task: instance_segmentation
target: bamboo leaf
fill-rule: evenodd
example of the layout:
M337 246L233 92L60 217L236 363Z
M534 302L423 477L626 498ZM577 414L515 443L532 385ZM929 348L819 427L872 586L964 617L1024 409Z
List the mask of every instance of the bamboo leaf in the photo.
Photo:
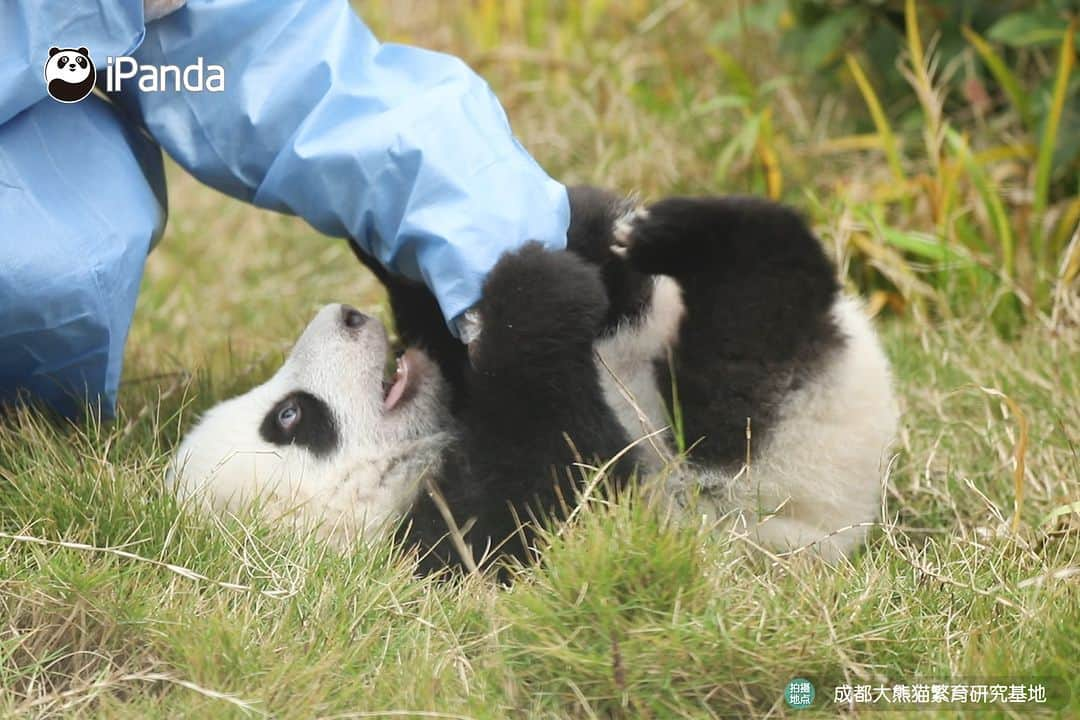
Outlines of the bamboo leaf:
M1053 13L1022 12L1009 14L998 21L987 31L988 38L1015 47L1022 47L1053 44L1060 40L1063 29L1060 18ZM1075 33L1075 27L1071 27L1069 34Z
M946 245L940 239L932 234L900 230L895 228L884 226L881 230L882 237L891 245L925 260L967 268L975 265L973 259L968 255Z
M881 237L887 244L922 260L965 270L980 269L972 256L962 247L949 246L942 238L932 234L899 229L885 224L879 212L872 210L860 209L856 215L866 223L876 228Z
M756 96L755 85L746 71L738 62L733 55L720 48L711 48L707 51L719 65L727 81L737 93L750 99Z

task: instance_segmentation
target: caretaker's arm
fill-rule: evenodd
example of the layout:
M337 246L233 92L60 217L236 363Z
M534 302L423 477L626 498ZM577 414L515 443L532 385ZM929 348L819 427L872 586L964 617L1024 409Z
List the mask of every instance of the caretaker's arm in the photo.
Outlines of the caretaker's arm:
M140 64L187 66L199 62L224 66L225 92L152 93L123 89L123 101L136 105L150 132L177 161L203 182L259 206L299 215L325 234L349 238L390 270L426 284L436 296L445 320L451 324L478 300L485 276L502 253L534 239L551 248L565 247L569 210L565 187L548 177L512 135L506 116L487 84L457 58L412 47L379 43L344 0L295 0L288 2L237 0L227 3L191 0L181 9L147 25L145 39L133 55Z

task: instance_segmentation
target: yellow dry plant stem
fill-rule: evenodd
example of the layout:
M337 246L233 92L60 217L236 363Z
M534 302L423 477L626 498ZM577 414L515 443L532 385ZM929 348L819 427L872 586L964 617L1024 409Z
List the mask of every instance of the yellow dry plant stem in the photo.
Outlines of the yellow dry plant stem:
M896 138L886 117L877 95L858 62L853 55L847 54L846 61L848 66L868 108L878 133L890 168L897 180L905 180Z

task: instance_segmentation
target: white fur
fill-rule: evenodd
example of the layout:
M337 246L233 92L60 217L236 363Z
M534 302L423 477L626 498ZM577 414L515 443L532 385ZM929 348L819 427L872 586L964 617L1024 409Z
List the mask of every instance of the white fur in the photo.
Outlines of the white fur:
M853 551L867 536L867 527L858 525L871 522L878 518L885 454L896 432L898 413L889 366L870 322L856 299L841 296L833 306L833 317L848 342L815 379L792 393L783 403L779 419L765 442L751 440L751 465L734 473L709 470L692 474L674 472L667 485L680 504L698 514L731 517L770 549L784 551L810 545L826 559L834 560Z
M633 441L670 425L664 401L655 379L654 362L666 359L668 349L675 341L684 312L681 289L675 281L663 276L655 278L652 300L648 309L637 321L620 326L615 333L600 340L596 345L599 372L606 401L614 410L620 422ZM650 469L658 469L672 458L669 431L641 443L642 455Z
M306 329L279 371L267 382L208 411L185 438L168 473L167 484L183 498L193 497L212 509L235 511L257 499L263 515L272 520L288 518L302 526L318 525L321 536L344 545L359 535L375 535L409 508L425 472L436 473L443 448L449 441L441 377L429 360L415 355L409 372L421 374L415 395L391 411L384 411L382 382L389 346L384 327L373 318L353 332L342 325L340 304L324 307ZM319 458L302 446L276 446L262 439L258 426L281 397L298 390L308 391L330 405L338 426L340 446L327 457Z
M611 246L611 250L620 257L625 257L628 251L628 242L636 222L647 219L649 215L648 209L632 203L626 203L626 208L615 220L613 224L613 236L614 242Z

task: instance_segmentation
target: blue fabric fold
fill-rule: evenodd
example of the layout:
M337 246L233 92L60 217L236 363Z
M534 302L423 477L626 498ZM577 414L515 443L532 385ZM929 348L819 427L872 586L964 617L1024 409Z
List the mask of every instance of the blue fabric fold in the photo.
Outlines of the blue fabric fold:
M0 6L0 374L0 402L25 389L71 415L81 399L99 402L110 411L115 401L123 350L145 257L165 221L160 152L132 126L141 122L154 140L198 179L233 196L271 210L299 215L326 235L348 238L390 269L431 287L450 326L479 299L483 279L501 254L534 239L552 248L564 248L570 212L565 188L546 174L514 138L503 110L485 82L455 57L411 47L379 43L344 0L194 0L160 20L145 25L139 0L15 0ZM50 47L88 47L104 86L107 57L130 54L142 65L221 65L225 74L225 92L143 92L130 80L111 98L125 110L126 123L97 96L66 106L47 97L42 69Z
M160 149L120 118L114 107L94 96L78 104L64 105L50 101L34 104L0 127L0 340L0 403L13 401L23 391L68 416L76 416L86 401L99 405L106 416L111 415L118 391L124 345L133 313L146 256L165 225L164 178Z

